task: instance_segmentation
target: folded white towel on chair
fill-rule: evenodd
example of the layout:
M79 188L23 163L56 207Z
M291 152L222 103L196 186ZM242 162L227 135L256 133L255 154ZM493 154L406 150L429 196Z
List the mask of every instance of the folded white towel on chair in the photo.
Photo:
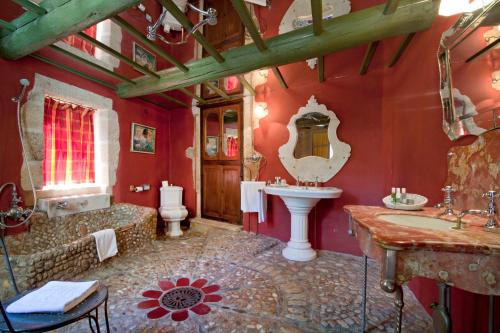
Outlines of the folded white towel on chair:
M98 255L100 262L104 261L104 260L117 254L118 252L117 246L116 235L114 229L104 229L99 231L92 233L96 241L96 246Z
M74 282L60 281L50 281L42 287L27 294L18 300L9 305L6 310L9 313L47 313L56 312L61 313L66 312L82 302L95 291L98 289L99 281Z

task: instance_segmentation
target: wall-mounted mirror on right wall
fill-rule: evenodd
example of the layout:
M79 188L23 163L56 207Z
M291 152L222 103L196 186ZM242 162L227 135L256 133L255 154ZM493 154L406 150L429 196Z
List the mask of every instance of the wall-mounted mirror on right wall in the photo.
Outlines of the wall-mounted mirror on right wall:
M443 33L438 52L438 57L440 76L440 92L443 110L443 129L452 141L466 135L479 135L500 125L500 0L495 0L471 13L465 13L459 17L455 24Z

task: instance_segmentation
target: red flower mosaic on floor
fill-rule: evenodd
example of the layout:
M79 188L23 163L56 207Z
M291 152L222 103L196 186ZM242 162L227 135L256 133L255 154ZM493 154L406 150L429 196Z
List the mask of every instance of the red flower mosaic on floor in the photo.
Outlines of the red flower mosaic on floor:
M199 279L190 284L189 278L179 278L175 284L168 280L163 280L159 281L159 286L161 290L148 290L142 293L142 296L151 299L138 303L138 309L154 309L147 313L147 317L151 319L158 319L171 313L171 319L175 321L183 321L189 318L189 310L199 315L206 315L212 310L206 303L218 302L222 300L222 296L214 293L220 289L219 285L206 285L208 281L205 279Z

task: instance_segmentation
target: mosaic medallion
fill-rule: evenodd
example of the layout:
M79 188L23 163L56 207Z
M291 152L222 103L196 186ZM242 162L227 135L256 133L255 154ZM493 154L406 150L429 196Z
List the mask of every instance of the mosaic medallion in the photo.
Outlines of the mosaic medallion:
M154 309L147 313L147 317L151 319L158 319L171 314L171 319L175 321L182 321L189 318L189 311L199 315L207 315L212 309L205 303L212 303L222 301L222 296L215 293L221 288L217 285L206 285L208 281L205 279L199 279L190 284L189 278L179 278L175 284L168 280L163 280L159 281L159 286L161 290L148 290L143 292L142 296L150 299L138 303L138 308L143 309Z

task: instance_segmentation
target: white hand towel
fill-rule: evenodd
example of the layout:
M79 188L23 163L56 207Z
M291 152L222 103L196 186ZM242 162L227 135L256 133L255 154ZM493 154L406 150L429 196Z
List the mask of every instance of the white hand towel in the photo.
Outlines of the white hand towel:
M259 202L258 219L258 223L262 223L265 222L267 207L267 195L263 188L260 190L259 191Z
M260 203L260 199L259 190L262 190L265 186L265 181L241 181L241 209L244 213L253 212L259 212Z
M7 307L6 311L10 313L38 313L57 312L61 313L66 312L82 302L96 290L98 286L98 281L75 282L57 281L50 281L42 287L29 293L11 304Z
M117 246L116 235L114 229L105 229L92 233L96 241L96 247L100 262L104 261L104 260L117 254L118 252Z

